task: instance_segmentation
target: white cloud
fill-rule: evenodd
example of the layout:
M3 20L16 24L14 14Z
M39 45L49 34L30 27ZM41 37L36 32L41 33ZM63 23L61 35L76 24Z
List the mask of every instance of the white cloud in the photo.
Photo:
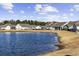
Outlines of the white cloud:
M65 13L61 15L61 19L65 21L69 21L73 19L74 15L74 13L67 13L69 14Z
M24 11L22 10L21 9L20 13L24 14Z
M64 16L63 14L62 19L68 19L68 16L66 15Z
M40 4L37 4L35 7L35 11L39 13L40 14L45 14L49 12L59 12L57 8L54 7L49 5L45 6Z
M70 16L74 16L74 14L72 13L70 13Z
M12 7L14 7L12 3L2 3L0 4L2 7L3 8L7 10L10 10L14 8Z
M74 5L74 7L73 8L77 11L79 11L79 5Z
M49 15L45 17L46 21L59 21L59 22L63 21L63 22L67 21L72 20L71 18L73 15L73 13L70 13L68 14L65 13L61 15Z
M60 17L59 15L49 15L41 18L45 19L42 21L59 21Z
M42 15L47 14L47 12L38 12L38 14Z
M36 12L37 11L41 11L42 9L43 8L41 4L37 4L35 7Z
M57 15L48 15L47 18L51 19L55 19L61 17Z
M72 12L77 11L79 11L79 4L75 5L73 5L71 9L70 7L70 11Z
M73 12L75 10L73 8L69 10Z
M4 9L11 13L14 13L12 9L13 9L14 5L11 3L0 3L0 6Z
M46 6L44 10L47 12L58 12L58 11L55 7L49 6L47 6L47 8Z
M73 7L69 10L73 12L74 11L79 11L79 5L73 5Z
M64 13L63 15L62 13L62 17L66 18L70 18L75 15L73 14L75 13L67 13L69 14Z
M7 12L14 14L14 11L10 10Z

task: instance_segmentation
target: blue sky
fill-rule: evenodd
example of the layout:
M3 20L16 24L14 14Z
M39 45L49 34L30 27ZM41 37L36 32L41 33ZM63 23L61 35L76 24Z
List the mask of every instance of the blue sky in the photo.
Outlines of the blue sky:
M26 20L24 19L31 20L46 21L61 21L59 22L64 21L75 21L79 20L79 4L77 3L1 3L0 6L0 21L9 20L13 19L14 20L20 19L21 20Z

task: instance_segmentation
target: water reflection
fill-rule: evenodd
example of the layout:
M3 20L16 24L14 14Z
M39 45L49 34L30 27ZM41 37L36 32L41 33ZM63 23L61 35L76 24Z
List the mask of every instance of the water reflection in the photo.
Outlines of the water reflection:
M10 42L10 38L11 32L5 32L5 37L8 43Z
M10 32L5 32L6 35L10 35L12 33Z
M32 32L7 32L3 33L0 33L0 55L35 55L43 53L49 51L56 50L59 48L55 46L55 43L59 42L57 40L58 38L54 35L53 35L50 33L43 33L37 32L39 33L34 32L30 33Z

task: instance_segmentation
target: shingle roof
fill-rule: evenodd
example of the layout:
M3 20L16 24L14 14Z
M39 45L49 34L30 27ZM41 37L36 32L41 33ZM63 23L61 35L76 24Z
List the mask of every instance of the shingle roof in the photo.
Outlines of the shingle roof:
M79 21L74 24L77 26L79 26Z
M66 23L67 22L57 22L51 25L53 27L60 27Z
M71 26L73 25L77 22L71 22L71 21L66 25Z
M51 23L52 22L48 22L45 26L49 26Z
M49 22L45 25L48 26L50 26L54 24L55 23L57 22Z
M26 27L27 25L27 27L31 25L28 24L19 24L23 27Z
M4 25L0 25L0 27L4 27L9 26L13 27L17 25L6 24Z

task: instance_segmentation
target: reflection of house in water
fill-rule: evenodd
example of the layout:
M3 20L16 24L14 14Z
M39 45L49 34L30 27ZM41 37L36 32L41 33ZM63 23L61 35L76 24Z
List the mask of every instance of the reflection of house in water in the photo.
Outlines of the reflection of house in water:
M5 32L5 34L11 34L11 32Z
M11 32L5 32L4 35L5 33L5 37L8 45L9 43L10 45L11 39Z

